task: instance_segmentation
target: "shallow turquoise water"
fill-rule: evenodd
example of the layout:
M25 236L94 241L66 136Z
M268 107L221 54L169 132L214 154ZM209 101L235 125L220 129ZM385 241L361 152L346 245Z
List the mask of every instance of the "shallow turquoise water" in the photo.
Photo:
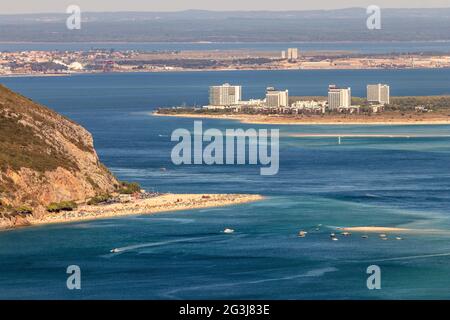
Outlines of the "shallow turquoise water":
M250 95L264 89L264 82L271 77L301 94L311 84L335 82L337 76L344 75L356 92L363 90L359 73L314 72L310 73L243 73L150 74L144 75L97 75L62 78L12 78L0 80L12 88L69 116L92 131L101 160L122 179L138 181L146 188L164 192L234 192L263 194L268 198L261 202L231 207L198 210L23 229L0 233L0 298L65 299L135 298L170 299L264 299L383 299L450 298L450 215L450 138L344 138L341 146L335 138L291 138L290 133L369 133L450 135L450 126L281 126L280 173L275 177L261 177L256 166L173 166L170 160L170 134L176 128L192 129L193 120L149 116L148 111L157 106L175 104L181 101L202 103L205 87L224 78L232 82L257 83L249 88ZM410 74L394 71L390 73L367 72L368 78L385 77L395 83L398 94L444 94L449 71L414 71ZM362 226L366 225L394 226L435 231L401 235L404 241L382 241L375 235L363 240L357 235L330 242L329 234L335 226ZM72 264L80 265L82 272L82 291L66 290L66 267ZM369 291L366 286L366 267L378 264L382 271L382 290ZM237 127L277 127L273 126L253 126L218 120L204 120L204 126L222 129ZM299 230L311 231L306 238L300 239L296 235ZM220 232L230 226L237 231L230 236ZM419 83L436 79L418 92ZM123 248L121 254L109 254L111 248Z

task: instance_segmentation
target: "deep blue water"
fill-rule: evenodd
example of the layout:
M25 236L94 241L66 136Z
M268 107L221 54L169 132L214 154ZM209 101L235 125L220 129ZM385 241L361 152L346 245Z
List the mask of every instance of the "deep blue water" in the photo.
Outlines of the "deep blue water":
M100 158L120 179L138 181L147 189L165 192L231 192L264 194L268 199L257 203L230 207L199 210L22 229L0 233L0 298L63 299L131 298L146 299L233 299L254 298L283 299L381 299L450 298L450 215L450 138L345 138L340 146L334 138L291 138L289 133L389 133L450 135L450 126L278 126L246 125L231 121L204 120L204 127L224 128L280 128L282 136L280 147L280 173L273 177L260 176L258 166L173 166L170 159L170 135L175 128L192 129L193 120L150 116L150 112L155 106L206 103L208 84L227 82L243 84L245 96L262 95L267 85L289 88L291 94L325 95L327 84L334 83L352 86L354 95L363 95L367 82L388 82L394 95L434 95L450 93L450 70L408 70L404 71L262 71L84 75L68 77L1 78L0 82L72 118L92 132ZM401 235L405 239L383 241L375 234L365 240L355 234L335 242L328 238L334 226L364 226L368 225L397 226L419 230L414 233ZM65 289L66 267L72 264L80 265L82 272L82 290L74 292ZM382 290L369 291L366 286L366 268L374 263L382 268ZM311 231L306 238L300 239L295 235L301 229ZM235 228L236 233L228 236L220 232L227 227ZM126 248L122 254L110 254L109 249Z
M153 51L171 51L194 50L226 50L247 49L261 51L280 51L290 47L297 47L302 51L333 51L337 50L350 51L357 53L370 53L374 54L393 53L424 53L431 52L450 53L450 42L426 42L422 41L412 42L405 42L393 41L391 42L309 42L261 43L0 43L0 51L50 50L71 51L97 49L103 49Z

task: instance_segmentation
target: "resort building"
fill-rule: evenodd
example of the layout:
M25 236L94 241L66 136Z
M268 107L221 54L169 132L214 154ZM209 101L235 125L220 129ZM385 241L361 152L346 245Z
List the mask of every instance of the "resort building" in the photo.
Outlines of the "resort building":
M242 106L249 106L262 107L266 105L266 100L264 99L252 99L244 101L239 101L239 105Z
M289 103L289 99L288 90L281 91L277 90L276 90L272 87L268 87L266 93L266 106L270 108L288 107Z
M368 102L376 103L381 104L389 104L390 102L390 88L388 85L384 84L372 84L367 86L367 98Z
M228 106L237 105L242 99L242 86L233 86L227 83L220 86L211 86L209 90L209 104L212 106Z
M325 113L326 111L327 101L304 101L300 100L302 101L298 101L294 102L291 106L291 109L296 113L302 113L306 112L311 113Z
M288 48L287 55L287 59L290 60L297 60L298 58L298 48Z
M341 108L350 108L351 106L351 88L340 88L335 85L330 85L328 91L328 105L331 110L335 110Z

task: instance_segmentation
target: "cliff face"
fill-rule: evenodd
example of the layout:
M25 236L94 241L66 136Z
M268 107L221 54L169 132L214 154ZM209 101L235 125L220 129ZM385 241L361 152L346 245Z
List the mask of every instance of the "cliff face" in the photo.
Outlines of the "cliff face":
M96 195L113 192L118 187L118 182L112 174L100 163L93 146L93 139L90 133L79 125L49 109L34 102L0 85L0 206L27 206L33 208L33 215L38 216L45 213L44 207L52 202L85 200Z

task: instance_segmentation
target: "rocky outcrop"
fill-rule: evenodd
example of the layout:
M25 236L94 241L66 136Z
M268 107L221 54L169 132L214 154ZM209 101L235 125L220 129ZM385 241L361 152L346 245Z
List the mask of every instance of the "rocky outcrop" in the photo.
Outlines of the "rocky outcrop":
M52 202L71 201L81 201L99 194L111 193L117 189L119 183L106 167L101 164L95 151L91 134L81 126L53 111L5 88L0 85L0 206L7 207L30 206L35 216L45 214L44 207Z

